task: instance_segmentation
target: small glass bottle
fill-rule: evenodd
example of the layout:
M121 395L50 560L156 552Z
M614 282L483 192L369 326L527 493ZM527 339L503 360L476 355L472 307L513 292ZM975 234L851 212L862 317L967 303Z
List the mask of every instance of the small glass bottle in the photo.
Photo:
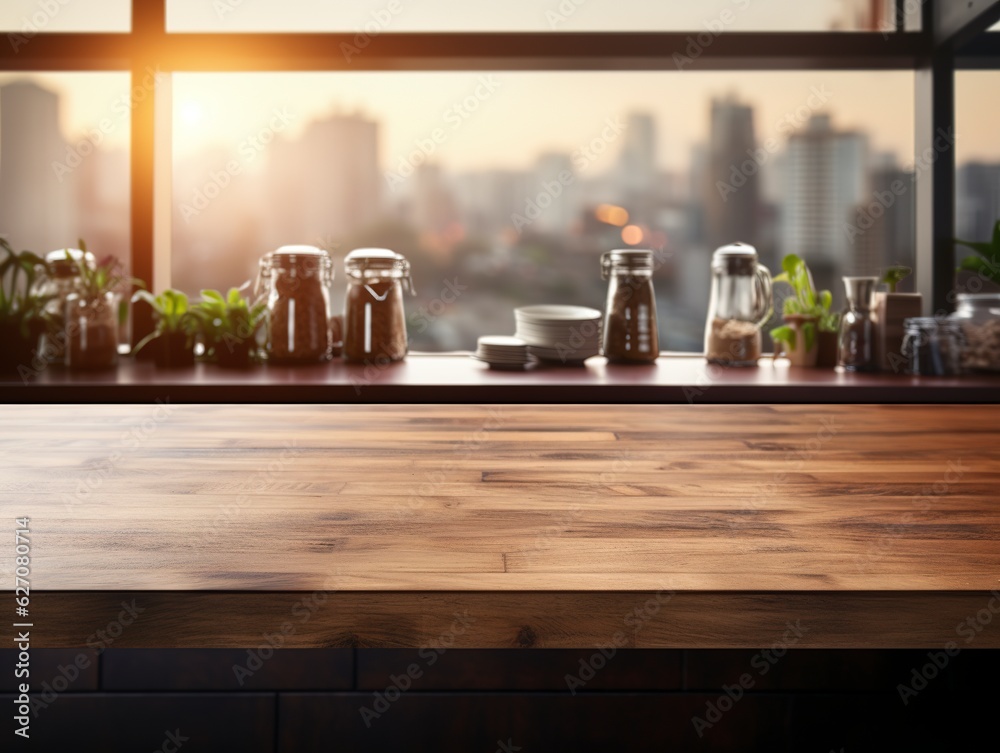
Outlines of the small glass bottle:
M46 311L52 324L52 333L65 333L64 319L69 295L82 292L80 271L78 264L82 261L89 269L94 269L96 262L93 254L76 249L60 249L48 253L45 258L49 272L37 280L32 294L38 297L47 298ZM39 352L44 360L51 363L63 364L65 360L66 341L64 337L42 334Z
M611 363L652 363L659 356L659 348L655 294L652 281L652 251L637 249L620 249L603 254L601 260L603 279L610 281L609 285L603 331L603 353Z
M719 248L713 253L711 265L712 280L705 334L705 355L709 363L727 366L748 367L756 366L762 350L760 329L771 317L773 310L772 278L768 269L759 263L756 249L748 244L737 242Z
M843 277L848 307L841 321L839 348L839 363L846 371L857 372L873 372L878 370L878 364L875 355L875 324L872 310L875 290L879 280L875 277Z
M116 368L118 361L119 314L121 295L116 292L105 292L94 297L72 292L67 298L64 328L66 340L65 365L72 370L102 370Z
M955 319L937 319L933 317L918 317L904 319L904 334L901 351L906 360L907 374L927 376L954 376L962 373L962 353L965 340L961 322Z
M344 356L348 361L382 363L402 360L407 353L408 343L403 295L404 283L414 295L409 263L404 256L388 249L367 248L352 250L345 259L345 272L348 279L344 320Z
M286 363L314 363L330 360L332 348L330 322L331 316L329 291L334 279L333 260L326 251L312 246L284 246L262 257L256 289L257 294L265 294L268 308L267 344L266 349L269 360Z

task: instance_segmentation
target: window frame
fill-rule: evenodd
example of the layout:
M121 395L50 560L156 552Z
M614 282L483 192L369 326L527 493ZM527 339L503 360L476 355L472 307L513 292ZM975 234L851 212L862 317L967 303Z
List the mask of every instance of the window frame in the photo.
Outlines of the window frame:
M116 33L38 33L25 46L0 45L0 71L130 71L132 86L139 86L151 71L182 72L407 70L630 71L678 70L672 55L683 54L692 32L506 32L382 33L349 62L341 52L341 44L354 44L355 33L182 33L166 31L166 0L132 0L132 31ZM1000 69L1000 33L983 33L1000 19L1000 0L924 0L921 5L921 31L903 31L899 25L912 0L895 0L897 27L893 33L853 32L724 32L683 70L915 70L915 143L917 155L933 147L938 133L955 131L954 76L956 69ZM950 148L936 151L927 179L916 182L916 280L927 314L950 311L954 284L955 152ZM165 96L154 87L150 96L135 105L131 114L130 201L133 275L156 286L156 174L157 101ZM152 330L151 311L138 307L133 313L133 337L137 340Z

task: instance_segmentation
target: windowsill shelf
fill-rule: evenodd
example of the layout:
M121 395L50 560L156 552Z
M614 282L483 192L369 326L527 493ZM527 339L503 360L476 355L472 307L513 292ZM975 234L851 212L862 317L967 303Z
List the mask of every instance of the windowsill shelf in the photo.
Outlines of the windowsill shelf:
M652 366L615 366L596 356L580 367L538 366L522 372L494 371L460 353L442 354L411 354L405 361L383 367L344 363L339 360L323 365L298 367L270 365L235 371L201 363L190 369L158 370L150 364L125 359L115 372L73 373L51 368L27 383L17 377L0 380L0 403L145 403L160 400L183 403L607 403L996 403L1000 397L1000 374L940 378L882 374L851 374L830 370L793 368L780 361L774 365L766 357L757 368L712 368L699 356L666 353Z

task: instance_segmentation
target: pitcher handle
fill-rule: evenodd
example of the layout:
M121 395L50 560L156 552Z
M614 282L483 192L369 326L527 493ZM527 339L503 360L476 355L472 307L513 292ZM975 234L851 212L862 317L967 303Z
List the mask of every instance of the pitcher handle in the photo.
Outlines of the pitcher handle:
M758 264L755 271L755 284L758 295L758 304L754 313L756 327L760 327L769 320L773 312L772 279L770 272L765 266Z

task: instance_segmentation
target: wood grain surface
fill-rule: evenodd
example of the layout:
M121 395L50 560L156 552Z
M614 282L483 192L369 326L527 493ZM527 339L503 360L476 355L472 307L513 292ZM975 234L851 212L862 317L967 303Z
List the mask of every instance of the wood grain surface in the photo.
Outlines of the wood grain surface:
M796 619L809 626L798 646L934 646L961 639L960 621L996 606L997 618L976 632L973 646L1000 646L1000 533L1000 406L245 406L166 405L154 406L4 406L0 428L0 504L4 519L31 517L33 613L39 645L82 646L134 597L150 609L120 634L120 646L240 646L290 620L289 645L423 646L452 630L454 646L608 646L620 628L626 646L699 647L771 645ZM475 619L458 633L451 625L466 612ZM9 574L13 547L0 554Z

